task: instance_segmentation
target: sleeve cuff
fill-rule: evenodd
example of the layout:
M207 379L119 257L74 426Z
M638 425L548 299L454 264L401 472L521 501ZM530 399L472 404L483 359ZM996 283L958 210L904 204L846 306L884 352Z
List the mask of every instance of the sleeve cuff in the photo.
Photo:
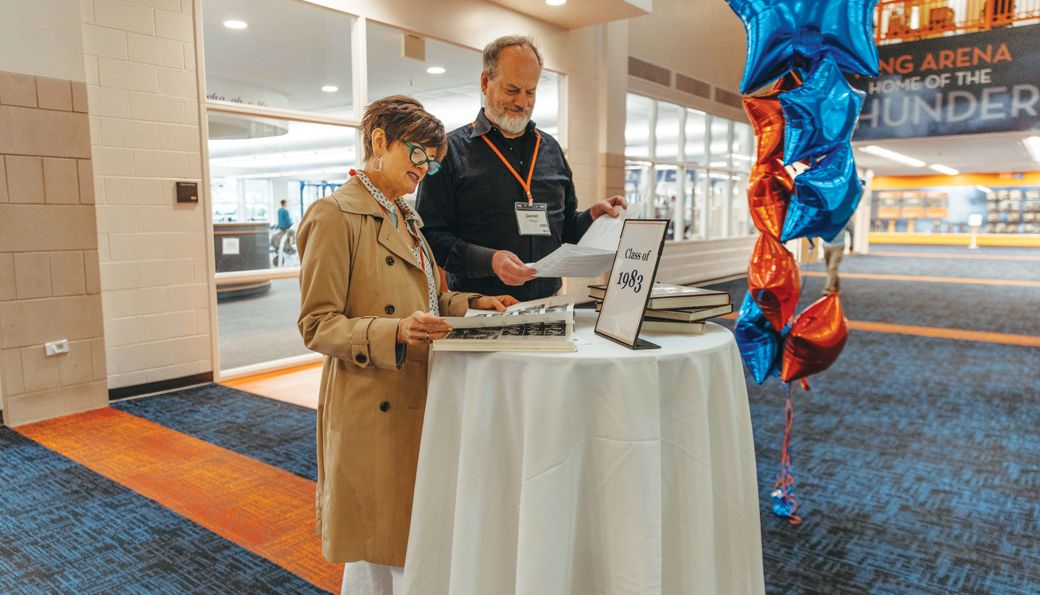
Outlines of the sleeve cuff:
M469 300L480 295L476 293L450 292L440 293L439 300L440 311L442 316L463 316L469 308Z
M397 344L396 339L399 320L390 318L377 318L372 320L368 330L368 342L372 363L375 367L383 369L400 369L397 353Z

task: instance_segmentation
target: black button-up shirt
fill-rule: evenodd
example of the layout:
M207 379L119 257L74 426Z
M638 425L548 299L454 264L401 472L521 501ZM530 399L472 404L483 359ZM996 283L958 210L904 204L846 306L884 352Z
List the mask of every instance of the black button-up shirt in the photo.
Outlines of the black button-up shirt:
M418 189L416 208L424 222L423 232L433 250L438 263L446 270L449 289L493 295L509 294L523 301L550 296L562 286L559 278L536 278L519 287L504 285L491 268L492 255L499 250L512 251L525 263L532 263L551 253L563 243L576 243L592 223L591 215L587 211L579 212L570 168L557 141L543 131L531 185L534 203L546 203L551 236L520 236L513 204L527 201L524 188L481 137L485 134L526 182L535 144L535 124L531 122L521 137L508 139L489 121L481 109L474 124L458 128L448 135L448 150L437 175L425 177Z

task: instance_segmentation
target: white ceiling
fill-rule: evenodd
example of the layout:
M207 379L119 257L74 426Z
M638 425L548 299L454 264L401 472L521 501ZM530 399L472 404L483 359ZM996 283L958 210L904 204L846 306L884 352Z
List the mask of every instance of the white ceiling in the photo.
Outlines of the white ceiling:
M854 147L874 145L915 158L930 164L939 164L951 167L963 173L993 173L1035 171L1040 170L1040 164L1033 160L1022 139L1037 134L1032 132L997 133L910 139L876 140L852 143ZM860 168L873 170L876 175L941 175L926 167L916 168L856 150L855 159Z
M542 0L488 0L494 3L565 29L572 29L650 14L652 10L652 0L568 0L563 6L549 6Z

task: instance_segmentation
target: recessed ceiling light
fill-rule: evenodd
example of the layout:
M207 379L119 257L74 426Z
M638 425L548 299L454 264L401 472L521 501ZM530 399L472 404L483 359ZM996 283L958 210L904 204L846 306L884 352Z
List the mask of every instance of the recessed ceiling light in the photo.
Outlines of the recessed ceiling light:
M872 146L865 146L860 148L861 151L914 167L924 167L926 164L922 161L881 147L870 145Z
M953 168L940 164L933 164L928 166L931 170L944 174L954 176L959 174L959 171Z
M565 4L567 0L546 0L546 4L550 6L560 6Z
M1030 153L1033 159L1039 163L1040 163L1040 136L1031 136L1024 139L1023 141Z
M237 20L231 19L233 20L224 20L223 25L227 28L237 30L245 29L249 26L245 21Z
M446 68L439 66L431 66L426 69L426 73L437 75L442 74L446 72Z
M325 85L321 87L321 91L328 93L334 93L338 91L339 89L337 86L333 85Z

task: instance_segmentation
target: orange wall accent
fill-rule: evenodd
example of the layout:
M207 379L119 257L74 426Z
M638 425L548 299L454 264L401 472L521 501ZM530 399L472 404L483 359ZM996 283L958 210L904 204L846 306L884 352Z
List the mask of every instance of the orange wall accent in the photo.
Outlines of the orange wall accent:
M327 562L322 555L320 537L315 534L315 483L309 480L119 410L104 408L88 412L16 427L21 434L158 503L327 591L340 592L343 566Z
M1020 179L1014 179L1010 173L996 173L962 174L954 176L940 175L910 176L877 176L872 179L870 190L890 190L928 188L948 186L971 186L980 185L990 187L1007 187L1040 186L1040 170L1031 172L1022 172Z

